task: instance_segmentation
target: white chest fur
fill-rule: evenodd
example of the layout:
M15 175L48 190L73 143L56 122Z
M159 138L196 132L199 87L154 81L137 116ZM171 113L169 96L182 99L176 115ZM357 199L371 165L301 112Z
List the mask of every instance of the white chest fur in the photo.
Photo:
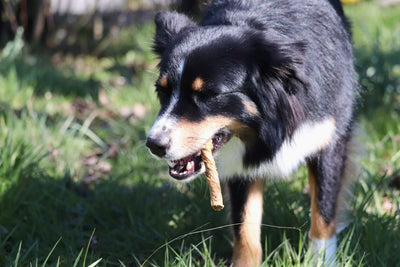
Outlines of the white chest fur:
M297 169L300 164L304 162L305 158L317 152L328 145L334 136L335 128L335 123L334 119L329 117L317 122L306 122L299 126L291 138L284 141L284 142L272 160L260 163L259 165L249 168L244 168L242 160L245 152L245 147L242 141L238 137L234 137L220 150L216 160L219 174L222 179L234 176L268 178L283 178L289 176L293 171Z

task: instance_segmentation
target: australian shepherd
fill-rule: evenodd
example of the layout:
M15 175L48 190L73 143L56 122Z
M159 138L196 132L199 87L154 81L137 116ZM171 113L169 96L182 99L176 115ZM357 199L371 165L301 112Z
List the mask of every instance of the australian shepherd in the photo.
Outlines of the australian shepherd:
M212 138L219 175L229 188L231 215L234 235L233 266L255 266L260 264L262 259L262 248L260 240L260 229L263 207L263 184L265 180L287 177L303 163L307 164L311 199L311 227L309 233L312 251L327 264L334 263L338 225L339 198L347 177L348 147L352 134L357 83L354 69L351 36L339 0L217 0L209 3L200 22L196 23L185 15L173 12L160 12L155 16L156 30L153 49L160 57L159 69L160 74L155 87L161 104L161 110L148 135L146 143L153 155L168 162L170 176L181 181L188 181L203 173L205 168L200 155L200 150L208 140Z

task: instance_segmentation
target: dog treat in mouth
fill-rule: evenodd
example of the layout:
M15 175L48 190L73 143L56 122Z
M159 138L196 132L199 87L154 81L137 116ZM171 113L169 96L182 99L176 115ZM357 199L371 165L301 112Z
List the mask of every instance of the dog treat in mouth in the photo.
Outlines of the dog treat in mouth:
M223 198L222 196L220 183L216 166L215 161L213 157L212 152L213 147L212 140L209 140L206 144L201 150L201 156L206 168L205 174L209 188L210 192L210 197L211 205L214 210L219 211L224 208L223 202Z

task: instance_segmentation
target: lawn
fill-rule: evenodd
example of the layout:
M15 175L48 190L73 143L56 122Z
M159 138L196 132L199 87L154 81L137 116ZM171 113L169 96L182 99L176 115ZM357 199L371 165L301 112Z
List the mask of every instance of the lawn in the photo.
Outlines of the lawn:
M205 179L199 179L189 184L174 183L168 177L166 164L152 158L144 145L146 135L157 113L158 105L153 86L157 75L157 58L151 52L153 25L150 20L140 19L123 28L108 33L98 42L92 42L82 51L30 47L18 36L1 49L0 58L0 266L224 266L229 260L232 243L227 211L215 212L209 207L208 190ZM399 240L400 234L400 6L384 7L371 0L344 7L352 23L357 67L361 87L358 107L360 126L360 178L352 204L354 220L340 236L341 248L338 258L338 266L400 266ZM265 246L265 266L308 266L312 261L308 250L309 204L306 173L301 169L291 181L269 183L265 187L263 229L263 242Z

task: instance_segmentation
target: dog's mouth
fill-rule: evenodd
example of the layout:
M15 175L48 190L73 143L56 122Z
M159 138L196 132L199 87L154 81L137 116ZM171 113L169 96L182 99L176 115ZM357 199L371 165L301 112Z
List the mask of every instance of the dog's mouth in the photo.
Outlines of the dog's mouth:
M170 161L168 162L169 168L169 172L170 176L178 180L183 180L193 176L203 171L203 163L201 157L201 152L200 150L188 156L177 160ZM213 147L212 151L213 155L227 142L228 142L231 137L230 131L225 130L221 130L214 135L212 139Z

